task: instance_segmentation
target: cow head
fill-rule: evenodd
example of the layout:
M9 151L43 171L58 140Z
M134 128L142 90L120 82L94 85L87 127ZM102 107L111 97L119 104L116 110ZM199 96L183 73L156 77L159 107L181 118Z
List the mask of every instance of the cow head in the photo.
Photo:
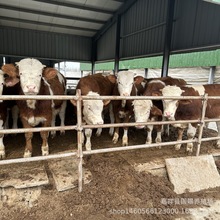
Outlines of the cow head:
M163 101L164 113L164 117L165 117L169 120L175 120L175 114L178 107L180 101L178 100L174 100L164 99ZM161 91L163 96L165 97L174 96L181 96L184 91L179 87L175 86L165 86Z
M92 125L99 124L103 124L104 122L102 117L102 113L104 105L106 105L111 101L109 100L99 100L93 99L95 100L83 100L82 108L83 108L82 112L83 114L83 118L87 124L94 124ZM97 93L93 92L90 91L87 95L88 96L93 97L97 97L101 96ZM76 100L70 100L72 104L76 106Z
M6 64L4 65L3 65L0 71L0 95L4 94L3 93L3 89L5 85L7 87L11 87L13 86L19 82L19 79L17 77L17 71L16 67L12 64ZM1 100L0 100L1 103L3 101Z
M162 114L161 110L154 106L151 100L134 100L133 103L134 110L135 122L147 122L149 120L150 116L150 113L153 116L161 116ZM141 129L145 127L140 125L141 126L136 126L136 128Z
M136 74L134 72L130 71L122 71L118 73L117 77L117 81L118 91L121 97L122 96L130 96L132 91L133 85L136 84L141 84L141 82L145 79L141 76L136 76ZM123 100L122 103L122 107L124 107L126 102L126 100Z
M43 70L45 66L41 62L36 59L30 58L26 58L16 63L19 72L18 72L20 79L21 86L22 90L25 95L35 95L39 93L41 82L43 71Z

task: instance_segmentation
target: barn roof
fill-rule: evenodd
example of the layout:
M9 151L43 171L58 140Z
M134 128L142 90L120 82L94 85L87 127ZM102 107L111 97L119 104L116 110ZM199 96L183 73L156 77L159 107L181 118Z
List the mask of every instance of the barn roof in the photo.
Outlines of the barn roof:
M31 0L27 1L19 0L8 0L6 1L0 1L0 56L10 57L16 59L23 57L33 57L55 61L61 61L65 60L72 61L99 62L113 60L124 60L132 58L156 56L163 55L167 52L172 54L193 51L202 51L220 48L220 4L212 4L212 0L112 0Z

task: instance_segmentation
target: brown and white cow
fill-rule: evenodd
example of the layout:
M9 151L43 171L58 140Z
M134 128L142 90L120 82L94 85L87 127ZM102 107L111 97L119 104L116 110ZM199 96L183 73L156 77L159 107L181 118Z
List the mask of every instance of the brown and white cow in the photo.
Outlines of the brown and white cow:
M105 76L100 73L99 74L89 75L81 78L78 83L76 89L80 89L81 91L81 95L86 96L93 97L108 96L112 95L113 89L116 81L116 77L113 75L109 75ZM103 118L103 108L105 107L109 107L110 100L102 100L94 99L92 100L83 100L82 107L83 119L84 123L88 124L89 125L96 125L100 124L100 125L104 123ZM86 150L91 150L91 143L92 129L85 129L86 142L85 144ZM99 136L101 133L101 129L98 129L96 134ZM71 103L76 106L76 100L71 100ZM113 123L113 119L110 114L111 123L112 121Z
M142 83L145 79L141 76L137 76L134 71L119 71L117 77L117 82L114 88L113 95L118 96L125 96L123 97L140 95L143 91L143 87ZM120 122L128 123L132 117L133 115L133 109L132 100L112 100L113 111L115 120L115 123L122 123ZM127 147L128 143L128 127L123 127L124 133L122 139L122 145ZM119 134L119 127L115 127L114 135L112 140L115 145L118 142Z
M46 68L41 62L36 59L30 58L26 58L16 63L16 67L12 65L7 64L2 67L2 70L11 77L14 78L19 77L20 81L20 88L19 95L65 95L65 80L57 70L53 68ZM63 104L63 100L36 100L18 100L17 103L20 113L20 117L24 128L31 128L36 126L40 124L44 127L50 127L56 111L57 113L60 109L64 113L65 104ZM25 132L26 143L24 157L28 157L32 156L32 142L33 132ZM42 155L49 155L48 137L49 131L41 131L40 133L42 140L42 144L41 148L42 152ZM14 84L12 81L8 80L8 83ZM63 116L62 116L64 121L64 114Z
M164 107L164 116L169 120L196 120L201 118L202 108L202 101L194 99L188 100L172 100L166 99L163 101ZM220 84L209 84L207 85L188 85L183 87L171 86L167 86L162 90L162 94L164 97L175 96L197 96L201 95L208 94L208 96L220 96ZM210 119L215 118L220 118L220 99L208 99L205 117ZM174 124L175 127L178 127L178 140L182 140L182 135L185 128L188 128L187 133L188 139L193 139L196 133L197 124L192 124ZM187 150L190 154L193 149L193 143L187 143ZM220 138L220 122L217 122L218 135ZM179 144L174 147L179 151L181 144ZM220 148L220 139L217 142L217 147Z
M137 122L159 121L163 120L162 119L163 105L161 100L135 100L133 101L135 120ZM179 86L184 85L187 83L182 79L178 79L170 77L162 77L160 78L148 79L144 89L143 96L156 96L161 95L161 89L165 87L167 85L177 85ZM160 143L162 141L161 136L162 126L160 125L148 125L147 127L146 125L147 131L147 135L146 144L151 144L152 142L152 134L153 128L156 128L157 134L155 141L156 143ZM141 129L145 127L146 126L136 126L136 128ZM168 131L165 132L168 133Z
M17 128L18 114L18 109L15 102L7 100L0 100L0 130L7 129L9 128L8 121L8 109L11 109L13 122L12 128ZM14 83L15 85L11 87L6 87L7 80L9 79L5 78L5 74L1 69L0 71L0 95L14 95L18 94L18 91L19 87L17 83L18 83L18 80L15 80ZM0 134L0 159L4 159L5 157L5 148L3 140L4 136L3 134Z

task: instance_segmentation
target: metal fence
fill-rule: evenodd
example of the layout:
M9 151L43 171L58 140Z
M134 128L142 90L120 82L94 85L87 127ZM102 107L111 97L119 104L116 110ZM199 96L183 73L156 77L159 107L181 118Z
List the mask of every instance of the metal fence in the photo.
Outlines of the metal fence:
M79 160L78 167L79 182L78 189L80 193L82 191L83 175L83 156L92 154L114 152L120 151L133 150L156 147L157 147L159 143L136 145L116 147L112 147L87 151L83 151L83 130L89 128L99 128L122 127L126 126L129 127L140 125L158 125L186 123L197 123L199 128L198 137L196 137L192 140L188 140L165 142L160 143L160 147L171 145L189 143L196 143L197 147L196 154L197 157L199 154L202 141L209 141L216 140L220 139L220 137L214 137L202 138L203 129L206 122L216 121L220 121L220 118L212 119L205 119L205 113L208 99L220 99L220 96L209 96L206 94L203 96L184 96L180 97L172 96L167 97L159 96L131 96L127 97L117 96L102 96L98 97L86 96L82 96L80 90L77 90L75 96L67 95L53 96L27 95L23 96L13 95L6 95L0 96L0 100L70 100L75 99L77 102L77 124L69 126L43 127L31 128L8 129L0 130L0 134L22 133L29 132L51 131L68 130L77 130L77 152L73 152L65 153L43 156L39 156L27 158L9 159L4 160L0 161L0 165L7 164L29 162L34 161L38 161L61 158L75 156L77 156ZM132 100L136 99L141 100L155 100L170 99L168 100L177 99L185 99L202 99L203 104L201 117L197 120L161 121L147 122L120 123L97 125L86 125L82 123L82 100L98 100L96 99L103 100L107 99L110 100Z

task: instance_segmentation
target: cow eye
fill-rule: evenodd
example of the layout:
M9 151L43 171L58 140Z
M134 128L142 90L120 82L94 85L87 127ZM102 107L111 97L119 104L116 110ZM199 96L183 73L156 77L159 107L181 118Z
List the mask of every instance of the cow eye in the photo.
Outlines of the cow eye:
M4 78L7 78L9 76L6 74L4 74Z

